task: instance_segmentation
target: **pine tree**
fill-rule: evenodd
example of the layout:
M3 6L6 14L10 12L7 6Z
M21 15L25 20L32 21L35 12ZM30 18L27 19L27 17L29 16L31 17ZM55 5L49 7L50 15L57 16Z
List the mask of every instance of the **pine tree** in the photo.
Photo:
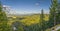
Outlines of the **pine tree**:
M0 1L0 31L7 31L7 17L5 13L2 9L2 5Z
M55 18L56 20L56 9L58 4L57 0L51 0L51 4L50 11L49 22L49 26L50 28L55 25L56 21Z
M44 28L42 27L45 27L44 24L45 23L44 18L44 13L42 8L40 18L41 27L41 31L44 31Z
M57 10L56 20L56 24L60 24L60 3L58 3Z
M43 20L44 17L43 8L41 11L41 17L40 15L41 19L41 23L44 19Z

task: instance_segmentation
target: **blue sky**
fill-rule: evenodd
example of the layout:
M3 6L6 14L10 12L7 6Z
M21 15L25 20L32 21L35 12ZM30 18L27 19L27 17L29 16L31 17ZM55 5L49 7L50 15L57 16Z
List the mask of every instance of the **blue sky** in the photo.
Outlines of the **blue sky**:
M49 12L49 8L51 3L50 1L52 0L1 0L2 4L5 5L10 6L12 10L13 8L15 12L16 10L16 13L24 14L25 12L25 14L28 13L41 13L41 9L44 9L44 12L47 13Z

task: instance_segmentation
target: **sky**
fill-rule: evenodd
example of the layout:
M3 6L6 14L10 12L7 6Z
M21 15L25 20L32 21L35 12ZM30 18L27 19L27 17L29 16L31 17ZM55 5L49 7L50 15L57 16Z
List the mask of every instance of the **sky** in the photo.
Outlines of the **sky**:
M44 11L44 13L49 13L49 9L51 2L51 0L1 0L2 4L2 5L7 6L9 6L14 12L14 13L19 14L23 14L36 13L41 13L42 8ZM12 14L12 11L11 12Z

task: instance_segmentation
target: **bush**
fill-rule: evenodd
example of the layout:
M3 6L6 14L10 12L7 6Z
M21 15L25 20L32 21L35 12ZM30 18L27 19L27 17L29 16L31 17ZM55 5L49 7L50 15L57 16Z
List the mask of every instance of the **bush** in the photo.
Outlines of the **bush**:
M56 31L60 31L60 29L58 30Z

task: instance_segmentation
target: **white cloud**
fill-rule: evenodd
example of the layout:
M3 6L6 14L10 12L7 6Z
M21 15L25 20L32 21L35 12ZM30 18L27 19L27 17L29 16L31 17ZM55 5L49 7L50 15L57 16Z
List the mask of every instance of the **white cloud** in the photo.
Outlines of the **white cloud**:
M12 7L8 5L7 5L3 5L3 7Z

